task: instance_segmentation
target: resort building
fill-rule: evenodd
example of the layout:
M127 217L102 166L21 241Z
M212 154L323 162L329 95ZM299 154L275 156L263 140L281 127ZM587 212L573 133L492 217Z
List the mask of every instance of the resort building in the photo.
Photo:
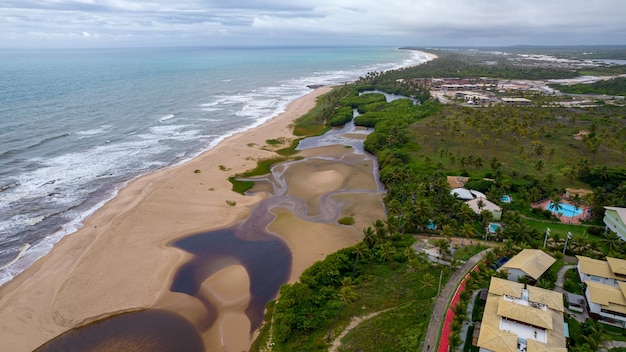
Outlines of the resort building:
M581 283L593 282L618 287L620 282L626 282L626 260L609 257L604 261L582 256L576 256L578 260L577 267Z
M528 106L532 104L532 101L528 99L524 98L503 98L501 99L502 103L509 105L522 106Z
M563 295L557 292L531 286L525 288L524 284L493 277L492 276L476 346L480 347L480 352L537 352L542 351L567 352L565 335Z
M613 325L617 325L621 327L626 327L626 283L620 281L617 286L603 284L590 281L586 281L587 287L585 294L588 303L590 316L596 319Z
M578 260L578 270L581 282L584 282L587 286L585 294L591 317L609 324L626 327L626 260L609 257L604 261L581 256L577 256Z
M485 198L486 200L486 195L481 192L474 190L470 190L463 188L455 188L450 191L450 194L454 196L458 199L464 200L468 200L476 198Z
M483 210L487 210L491 212L494 220L499 221L502 216L502 210L499 206L483 197L479 197L466 201L466 203L476 214L480 214ZM482 201L482 207L479 207L479 202Z
M622 240L626 241L626 208L615 207L611 207L605 206L605 215L603 219L607 230L610 230L616 233Z
M555 259L541 250L535 249L524 249L519 253L504 264L499 270L508 273L507 280L518 281L519 278L524 277L530 278L531 280L536 281L555 263Z

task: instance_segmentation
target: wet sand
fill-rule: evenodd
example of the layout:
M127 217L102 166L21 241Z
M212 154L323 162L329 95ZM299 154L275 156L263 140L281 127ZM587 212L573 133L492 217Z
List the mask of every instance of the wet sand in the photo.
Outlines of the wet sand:
M382 195L376 193L376 183L371 175L375 164L345 148L317 148L301 153L307 157L338 156L338 160L311 159L311 164L285 167L288 191L281 203L256 206L269 197L265 191L247 197L232 192L227 177L254 167L258 159L274 157L274 153L263 148L267 139L292 138L290 124L314 106L315 98L330 89L325 86L291 104L285 112L262 126L226 139L216 147L187 163L148 175L133 181L112 200L88 219L81 230L63 239L50 253L0 289L0 351L31 351L64 332L115 314L145 309L169 311L185 318L200 332L207 350L239 350L247 348L252 331L260 324L259 306L278 289L279 281L295 281L303 270L326 255L360 240L362 227L383 216ZM213 231L239 226L249 229L231 234L235 245L204 263L192 247L178 247L181 242L192 241L190 235L204 236L211 244ZM291 263L259 265L247 261L248 255L234 253L236 246L244 247L255 241L264 244L269 256ZM243 222L249 216L256 219L254 212L259 212L258 218L269 219L267 228L280 236L252 229L257 222ZM263 285L272 275L263 271L273 266L281 268L269 288ZM355 226L342 226L335 222L341 216L354 216ZM286 256L273 255L282 245ZM185 268L191 268L187 278L182 280ZM249 252L255 252L257 247L250 246Z

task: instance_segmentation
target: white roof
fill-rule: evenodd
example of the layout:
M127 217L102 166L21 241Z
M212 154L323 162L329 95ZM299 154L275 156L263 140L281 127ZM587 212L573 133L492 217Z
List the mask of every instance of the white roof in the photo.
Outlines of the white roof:
M471 194L476 198L485 198L486 201L486 195L481 192L474 190L470 190Z
M470 190L463 188L455 188L450 191L450 194L454 196L459 199L467 200L474 199L474 197Z

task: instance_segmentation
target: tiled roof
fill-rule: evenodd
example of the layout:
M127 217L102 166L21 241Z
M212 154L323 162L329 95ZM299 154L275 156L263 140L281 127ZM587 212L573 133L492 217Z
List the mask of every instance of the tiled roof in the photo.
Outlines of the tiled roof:
M519 269L529 276L536 280L553 264L556 260L541 250L533 249L525 249L512 258L501 267L504 269Z

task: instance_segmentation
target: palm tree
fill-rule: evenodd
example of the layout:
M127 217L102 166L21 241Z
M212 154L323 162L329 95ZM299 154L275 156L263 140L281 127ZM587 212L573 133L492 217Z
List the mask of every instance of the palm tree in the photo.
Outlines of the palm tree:
M420 283L421 288L420 293L420 298L422 298L422 293L430 290L434 288L435 286L435 282L436 282L435 278L432 274L428 273L427 273L423 275L421 280Z
M448 239L454 235L454 231L451 225L445 224L441 227L440 233L444 238Z
M446 254L450 253L450 241L445 239L440 239L435 242L436 245L438 249L440 255L442 259L444 259Z
M617 251L623 243L618 235L611 231L609 231L604 234L604 238L600 241L607 247L608 252Z
M485 201L481 198L479 199L478 200L476 204L479 210L479 214L482 210L486 205Z
M363 242L359 242L355 247L354 245L354 249L356 256L355 263L353 271L353 273L356 272L358 265L359 259L364 256L367 252L368 249L366 244Z
M468 239L468 240L474 235L475 231L473 227L470 223L465 223L461 229L461 231L466 239ZM462 244L464 244L464 240L462 240Z
M387 241L387 242L382 243L379 247L377 254L383 259L383 265L385 264L386 260L391 259L393 255L396 251L396 249L391 242Z
M552 196L551 201L552 211L558 213L560 213L563 208L562 203L561 205L562 199L562 198L560 195L556 194Z
M348 277L344 277L342 280L342 285L337 295L341 302L340 308L339 309L329 328L327 338L327 342L330 342L332 327L337 318L339 317L345 305L352 302L356 301L358 297L354 291L352 283L352 278Z
M370 248L374 247L374 245L378 242L377 239L376 235L374 231L371 227L367 227L363 229L364 238L363 240L368 246Z

